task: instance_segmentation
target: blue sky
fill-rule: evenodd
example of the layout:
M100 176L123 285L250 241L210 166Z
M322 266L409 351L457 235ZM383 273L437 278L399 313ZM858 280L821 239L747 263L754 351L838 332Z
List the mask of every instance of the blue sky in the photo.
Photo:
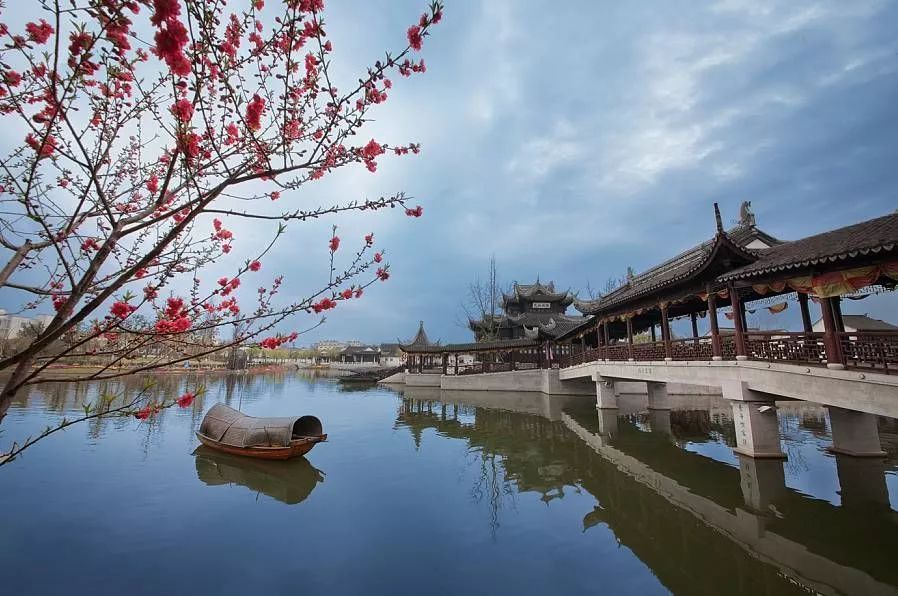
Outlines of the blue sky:
M411 337L422 318L432 338L466 341L471 334L461 326L459 304L473 275L484 272L493 253L503 281L553 280L562 288L600 287L609 276L621 276L629 265L640 271L714 234L712 202L720 202L726 222L735 222L741 200L751 200L760 227L779 238L792 239L888 213L898 207L898 3L888 1L776 2L736 0L703 3L576 1L553 3L513 0L447 1L444 20L425 42L426 75L399 80L366 134L389 143L422 142L421 156L381 161L376 176L361 168L342 170L289 200L305 207L335 198L363 198L405 190L424 206L425 216L416 220L391 212L372 218L357 215L290 228L288 236L265 261L264 271L286 273L285 293L300 295L326 275L325 250L330 223L339 223L344 241L371 231L388 251L393 277L358 300L332 311L325 326L306 336L302 344L328 337L376 342ZM419 0L357 1L329 2L326 15L337 76L348 82L383 49L398 45L425 5ZM847 305L846 312L866 313L898 323L898 296L887 294ZM758 317L753 323L766 327L795 327L797 308L779 316ZM261 227L250 235L261 243L269 231ZM314 322L310 317L296 320L296 329Z

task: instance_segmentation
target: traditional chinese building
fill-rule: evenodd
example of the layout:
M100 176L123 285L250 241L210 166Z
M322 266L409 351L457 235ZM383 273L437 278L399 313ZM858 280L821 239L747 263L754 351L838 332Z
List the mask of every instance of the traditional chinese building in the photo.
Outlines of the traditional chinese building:
M556 292L553 281L543 285L538 278L535 283L526 285L515 283L510 294L503 294L502 301L503 314L497 316L492 319L492 324L486 319L469 321L469 327L474 333L476 342L519 339L552 339L572 329L584 321L585 317L567 315L566 310L576 299L570 291Z

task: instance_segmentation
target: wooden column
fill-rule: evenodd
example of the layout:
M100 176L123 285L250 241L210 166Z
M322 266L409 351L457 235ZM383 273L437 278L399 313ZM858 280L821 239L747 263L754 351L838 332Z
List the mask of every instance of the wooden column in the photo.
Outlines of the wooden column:
M811 333L813 329L812 323L809 310L808 299L808 294L801 292L797 292L797 296L800 308L804 333Z
M418 362L418 370L419 374L423 373L424 367L424 356L422 355L417 356Z
M628 359L633 361L633 334L632 317L627 315L626 322L627 337L628 353Z
M699 336L698 331L697 320L697 316L695 312L691 312L690 315L692 331L692 335L694 339L694 343L697 345Z
M841 297L833 297L832 300L833 313L835 325L837 332L841 333L845 332L844 322L842 317L841 304L842 301Z
M729 284L728 291L734 315L733 319L735 331L735 347L737 359L746 359L747 355L744 335L745 331L743 324L744 320L744 316L743 305L736 289L732 284Z
M653 343L657 341L655 325L653 324L652 323L651 330L651 340Z
M708 314L710 326L712 349L712 357L715 359L722 359L722 354L716 304L717 295L709 287L708 294Z
M665 359L672 359L671 341L667 305L660 305L661 315L661 325L662 337L664 344Z
M515 354L515 350L513 349L509 351L509 360L511 365L511 369L512 371L516 370L515 364L516 362Z
M822 311L822 317L824 325L824 342L826 350L827 360L827 366L831 368L842 368L844 364L841 347L841 338L839 335L835 311L833 306L834 298L824 298L820 300Z
M459 363L459 355L456 353L454 356L454 374L457 376L459 372L458 361Z
M610 337L608 327L608 322L603 320L602 325L604 342L605 350L603 350L603 359L607 359L607 349L610 344Z
M443 352L442 357L442 374L445 375L448 373L448 354Z

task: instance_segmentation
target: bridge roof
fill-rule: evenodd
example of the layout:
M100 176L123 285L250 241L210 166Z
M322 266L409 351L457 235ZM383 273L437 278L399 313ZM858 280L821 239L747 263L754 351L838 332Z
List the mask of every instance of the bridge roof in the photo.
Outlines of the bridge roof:
M574 308L585 314L598 314L612 310L616 310L626 304L681 282L694 279L699 275L706 272L716 257L721 259L723 267L732 262L739 266L756 261L761 250L747 249L747 245L757 240L774 245L780 241L753 226L740 225L726 232L721 231L714 237L662 263L628 279L625 284L613 291L593 301L575 301Z
M403 351L409 353L423 353L430 354L453 353L467 353L497 351L516 348L522 348L539 347L539 342L525 338L523 339L499 340L482 342L421 346L422 347L407 345L401 347Z
M862 260L883 260L890 256L898 257L898 212L793 241L779 244L768 249L756 251L759 257L756 261L719 276L721 281L755 278L787 271L796 271L813 267L818 273L821 266L845 265Z

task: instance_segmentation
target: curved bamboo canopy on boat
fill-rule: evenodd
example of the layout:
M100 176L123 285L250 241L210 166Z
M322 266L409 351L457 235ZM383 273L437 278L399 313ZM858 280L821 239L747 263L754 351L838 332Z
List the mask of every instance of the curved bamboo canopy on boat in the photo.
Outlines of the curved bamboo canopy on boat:
M220 403L213 406L206 414L201 424L199 433L223 445L241 448L256 447L290 447L291 440L302 437L317 437L322 435L323 429L320 420L314 416L261 418L249 416Z

